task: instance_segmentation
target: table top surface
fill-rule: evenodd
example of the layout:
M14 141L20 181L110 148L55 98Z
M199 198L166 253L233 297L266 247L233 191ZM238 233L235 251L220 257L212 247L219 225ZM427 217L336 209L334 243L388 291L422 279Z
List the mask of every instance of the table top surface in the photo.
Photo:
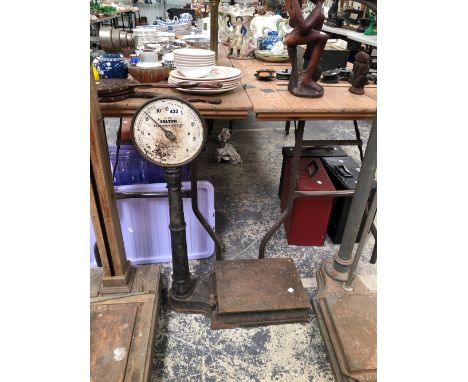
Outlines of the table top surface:
M297 97L289 93L287 89L287 81L276 80L266 81L257 80L254 75L255 71L262 68L279 70L292 68L289 63L275 63L263 62L256 59L250 60L227 59L228 47L219 45L218 65L237 67L243 72L242 86L226 93L210 96L202 96L206 98L222 98L222 103L218 105L203 103L193 103L204 118L225 119L234 119L245 118L251 109L255 112L257 119L262 120L282 121L303 119L308 120L349 120L372 119L376 113L377 103L377 86L372 84L365 87L365 94L360 96L348 92L349 83L343 82L336 84L321 84L325 89L324 96L320 98L305 98ZM130 98L122 101L109 103L100 103L101 110L103 117L131 117L134 113L148 99L136 98ZM139 91L149 91L161 94L185 96L196 96L191 94L184 94L174 89L139 89Z
M103 17L95 20L91 20L90 18L90 24L94 24L102 22L111 20L119 17L121 14L117 12L118 13L112 14L114 15Z
M329 26L325 24L321 29L326 32L333 33L345 36L352 40L376 47L377 47L377 35L370 36L347 29Z
M339 120L372 119L376 112L377 86L372 84L365 87L365 95L355 95L348 91L350 84L343 81L336 84L318 83L324 87L324 96L319 98L303 98L292 95L287 89L288 81L276 80L264 81L256 79L254 75L257 70L265 68L277 70L291 69L291 65L287 63L276 63L264 62L257 60L244 60L230 59L232 66L239 68L243 73L242 81L245 86L245 90L252 104L253 109L258 120L292 120L296 119L315 120L337 119ZM228 47L223 47L226 51Z

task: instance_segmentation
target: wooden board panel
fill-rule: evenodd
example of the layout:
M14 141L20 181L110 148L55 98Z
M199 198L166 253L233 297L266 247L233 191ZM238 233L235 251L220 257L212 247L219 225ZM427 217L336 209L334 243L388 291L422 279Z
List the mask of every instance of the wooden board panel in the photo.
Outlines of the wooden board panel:
M90 297L97 297L101 289L103 272L102 268L94 267L90 269Z
M147 265L138 267L136 271L132 288L132 293L145 292L151 292L155 293L160 285L160 266L156 264L149 264Z
M90 376L91 382L119 382L124 380L130 347L138 306L135 304L124 304L120 305L91 305L91 346L90 355L91 371Z
M108 277L117 276L122 278L122 282L114 286L125 287L130 278L129 269L129 264L126 258L116 200L113 196L114 191L111 173L107 142L103 121L100 111L94 77L90 73L90 145L91 167L91 216L93 220L94 227L98 228L96 238L101 256L101 261L105 264L104 271L104 277Z
M155 333L157 329L160 304L160 292L161 288L160 271L160 266L156 264L137 266L131 293L117 294L112 295L99 293L98 297L91 298L91 302L92 310L99 306L107 306L111 307L120 306L124 307L131 305L137 307L136 315L133 328L124 375L123 382L149 382L151 375L154 346ZM91 268L91 282L94 283L93 278L99 279L99 273L96 268Z

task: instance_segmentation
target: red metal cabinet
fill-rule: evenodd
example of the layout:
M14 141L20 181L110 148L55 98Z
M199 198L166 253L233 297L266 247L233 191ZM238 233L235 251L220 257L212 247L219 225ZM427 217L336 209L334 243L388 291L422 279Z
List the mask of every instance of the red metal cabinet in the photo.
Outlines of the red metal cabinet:
M318 197L308 198L302 197L295 199L292 212L285 222L285 227L289 245L315 246L323 246L331 211L333 198L331 197ZM320 159L321 158L301 158L300 163L296 188L297 191L335 191L335 188L328 175ZM287 201L291 170L292 158L287 158L284 174L281 202L281 211L285 210Z

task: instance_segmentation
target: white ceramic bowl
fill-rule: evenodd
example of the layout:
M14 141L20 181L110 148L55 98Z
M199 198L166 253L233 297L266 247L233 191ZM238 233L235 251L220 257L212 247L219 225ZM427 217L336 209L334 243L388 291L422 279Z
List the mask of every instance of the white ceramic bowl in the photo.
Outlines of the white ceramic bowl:
M188 77L195 78L200 78L204 77L210 73L214 66L215 65L211 65L209 66L200 67L186 66L177 66L177 69L184 75Z
M215 52L210 50L200 49L187 48L184 48L180 49L174 50L174 57L178 56L201 57L207 57L215 56Z
M191 67L191 66L195 67L199 67L214 66L215 64L215 62L214 61L210 62L200 63L196 63L185 61L175 60L174 62L176 66Z

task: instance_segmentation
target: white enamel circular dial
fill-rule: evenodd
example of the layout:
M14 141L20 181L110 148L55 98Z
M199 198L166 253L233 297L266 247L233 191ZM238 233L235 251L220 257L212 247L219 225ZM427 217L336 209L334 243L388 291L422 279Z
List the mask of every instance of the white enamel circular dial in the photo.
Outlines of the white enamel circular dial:
M142 155L150 161L164 167L176 167L188 163L196 157L203 147L205 140L205 129L203 120L197 111L187 102L177 97L161 97L149 101L138 109L132 121L132 134L134 143Z

